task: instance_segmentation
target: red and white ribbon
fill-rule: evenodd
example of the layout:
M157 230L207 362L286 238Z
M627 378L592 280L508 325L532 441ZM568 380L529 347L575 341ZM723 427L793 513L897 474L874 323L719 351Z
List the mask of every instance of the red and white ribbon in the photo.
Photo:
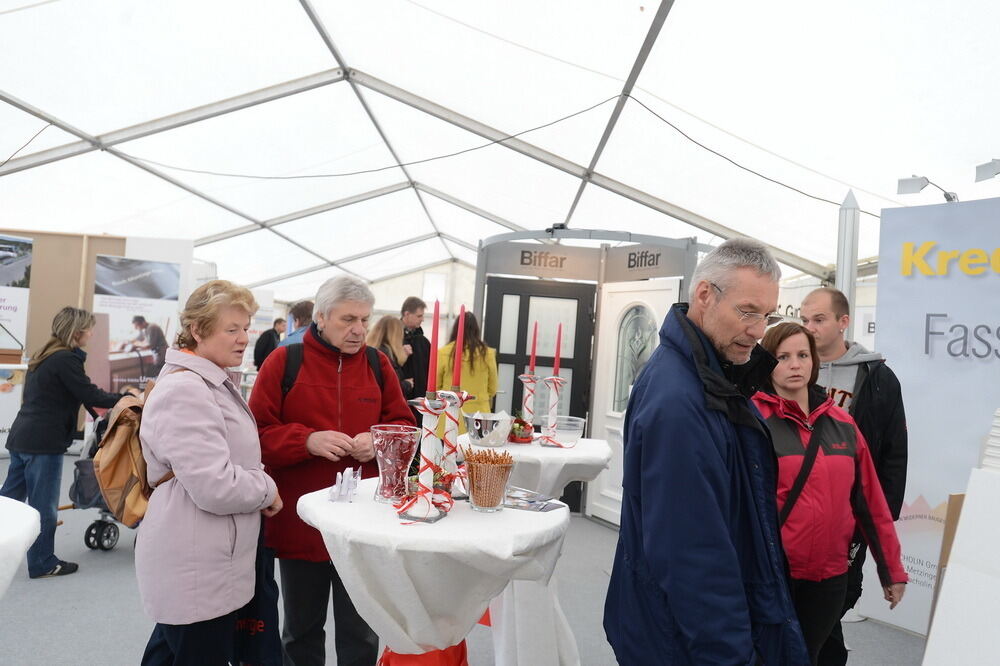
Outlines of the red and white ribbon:
M445 487L450 488L458 468L458 447L459 421L462 417L462 405L473 396L464 391L459 390L455 391L437 391L438 400L445 404L444 418L445 424L442 441L443 451L441 466L443 474L446 480Z
M527 373L518 376L523 385L522 409L521 414L522 420L533 426L535 419L534 405L535 387L539 377L533 374Z
M445 403L439 400L430 400L425 397L410 402L422 415L422 435L419 453L420 459L418 470L417 491L395 507L401 519L420 522L434 522L448 512L453 504L450 494L444 493L435 487L434 478L441 470L440 463L442 456L442 444L437 435L438 422L445 409Z
M544 378L544 382L549 390L547 421L542 433L541 443L551 446L563 448L573 448L557 441L555 437L557 428L556 428L558 408L561 397L561 392L567 381L560 377L555 376Z

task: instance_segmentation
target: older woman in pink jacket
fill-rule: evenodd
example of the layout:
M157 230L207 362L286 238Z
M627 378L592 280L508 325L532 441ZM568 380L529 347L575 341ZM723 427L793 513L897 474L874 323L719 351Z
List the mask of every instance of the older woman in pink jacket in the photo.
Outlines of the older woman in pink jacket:
M142 664L235 664L236 611L253 597L255 585L255 563L261 515L274 515L282 506L274 481L263 470L256 424L237 387L229 379L225 368L240 365L248 342L247 329L257 305L250 291L226 281L214 280L193 291L180 318L182 328L176 349L167 350L166 363L144 408L140 436L149 479L156 481L173 471L174 477L156 487L138 532L135 557L139 589L145 611L157 622L142 658Z

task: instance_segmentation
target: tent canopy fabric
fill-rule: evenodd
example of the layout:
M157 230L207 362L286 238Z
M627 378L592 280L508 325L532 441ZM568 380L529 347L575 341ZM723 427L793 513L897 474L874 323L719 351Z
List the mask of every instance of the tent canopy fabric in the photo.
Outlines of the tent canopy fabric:
M292 300L321 279L347 271L373 281L446 261L474 264L479 239L512 230L545 229L557 224L717 242L734 234L753 236L771 245L791 270L824 275L836 258L838 206L852 189L862 209L860 257L878 255L878 216L884 207L944 201L932 186L919 195L896 196L896 178L921 174L966 200L1000 195L1000 179L973 184L973 167L997 156L998 63L994 55L1000 8L977 0L946 8L926 0L903 3L850 1L831 7L783 0L762 6L728 0L627 5L609 1L489 2L390 0L378 3L246 0L135 2L124 0L0 0L0 162L0 209L4 227L194 239L196 258L217 263L220 277L275 290L277 299Z

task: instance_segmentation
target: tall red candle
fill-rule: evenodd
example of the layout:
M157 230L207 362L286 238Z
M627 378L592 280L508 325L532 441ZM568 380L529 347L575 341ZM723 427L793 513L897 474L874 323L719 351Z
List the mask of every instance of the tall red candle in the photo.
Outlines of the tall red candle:
M534 374L535 370L538 325L537 321L535 321L533 329L533 334L531 348L529 368L529 374Z
M439 322L439 301L436 300L434 304L430 353L428 368L427 387L427 393L430 394L436 392L437 369Z
M460 387L461 376L462 360L464 348L465 308L463 304L460 309L455 345L453 351L454 359L454 363L452 385L453 389Z
M553 376L559 376L560 363L561 341L562 324L560 323L557 330L557 337L555 349L555 356L553 372Z

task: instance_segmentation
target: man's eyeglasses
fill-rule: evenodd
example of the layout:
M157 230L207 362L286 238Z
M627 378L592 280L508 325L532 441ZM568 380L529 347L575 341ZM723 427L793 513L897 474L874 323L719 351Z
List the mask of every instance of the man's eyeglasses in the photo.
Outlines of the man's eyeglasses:
M765 314L753 312L746 312L734 305L734 308L740 316L740 321L748 321L755 325L763 321L767 327L782 322L785 317L775 312ZM713 282L709 283L719 292L720 296L724 293L723 289Z

